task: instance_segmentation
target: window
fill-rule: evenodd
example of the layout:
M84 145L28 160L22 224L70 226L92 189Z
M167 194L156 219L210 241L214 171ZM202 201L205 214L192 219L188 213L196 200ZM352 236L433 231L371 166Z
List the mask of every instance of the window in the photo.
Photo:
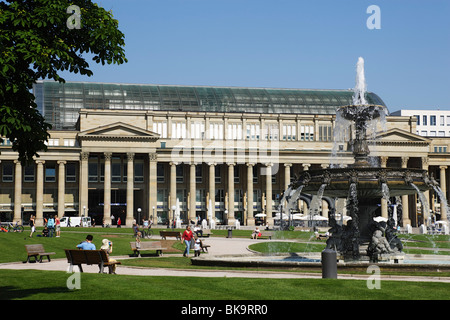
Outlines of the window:
M56 180L56 171L55 164L46 164L45 167L45 182L55 182Z
M435 115L431 115L430 118L430 125L435 126L436 124L436 117Z
M440 117L440 126L444 126L445 124L445 118L442 114Z
M111 160L111 182L121 182L121 168L122 166L120 157L113 157ZM124 177L126 177L126 171L124 171Z
M256 184L258 183L258 168L255 164L252 169L253 171L253 183Z
M227 137L228 140L241 140L242 138L242 124L238 123L233 123L235 124L228 124L228 128Z
M160 183L164 183L165 180L164 175L164 167L162 163L158 163L157 166L157 182Z
M237 184L241 181L240 180L239 168L240 167L236 166L234 168L234 183Z
M294 124L285 124L287 125L283 125L283 140L286 141L295 141L296 139L296 125Z
M161 137L162 138L167 138L167 122L165 121L154 121L153 124L153 132L154 132L158 133Z
M59 146L59 139L47 139L49 140L44 143L48 146Z
M12 182L13 180L13 163L11 162L6 162L2 163L2 181L5 182Z
M176 166L176 183L183 183L184 181L184 169L182 164Z
M88 170L88 181L91 182L98 182L98 159L97 157L93 157L89 159Z
M75 146L75 139L64 139L64 146L73 147Z
M450 127L450 115L448 115L447 118L447 123L446 121L448 127L449 125Z
M416 124L419 125L420 125L420 116L418 115L413 115L415 116L417 120Z
M34 182L35 180L35 169L34 165L29 165L31 166L26 166L24 169L24 182Z
M144 165L143 161L135 160L134 167L134 182L140 183L144 182Z
M278 140L278 132L279 132L278 128L278 124L267 124L264 126L263 133L263 137L261 137L265 140L274 140L274 141Z
M186 137L186 123L178 122L172 122L172 127L171 138L174 139L185 139Z
M332 129L331 125L320 125L319 128L319 141L332 141Z
M215 173L214 174L215 182L216 184L220 184L221 182L221 166L219 165L215 165L214 169Z
M447 146L435 146L434 148L434 152L439 153L446 153L447 151Z
M195 168L196 183L202 183L202 165L200 164L198 165L196 165Z
M439 137L444 137L445 135L445 131L439 131L438 134Z
M67 163L66 168L66 182L76 182L76 164L74 163Z
M427 136L427 132L428 133L425 129L425 131L421 131L421 134L419 135L423 136Z
M247 124L246 127L246 136L247 140L259 140L260 132L260 125L258 124Z
M210 123L209 132L210 139L218 139L223 140L223 124L219 123Z
M314 126L310 125L302 125L301 128L301 133L300 140L303 141L313 141L314 139Z
M427 116L425 115L423 115L423 119L422 123L425 127L427 124Z
M224 203L225 201L225 193L223 189L217 189L216 191L215 198L215 202L217 202Z
M201 122L192 122L191 125L191 139L204 139L205 137L205 124Z
M430 131L430 135L431 137L435 137L436 135L436 131Z

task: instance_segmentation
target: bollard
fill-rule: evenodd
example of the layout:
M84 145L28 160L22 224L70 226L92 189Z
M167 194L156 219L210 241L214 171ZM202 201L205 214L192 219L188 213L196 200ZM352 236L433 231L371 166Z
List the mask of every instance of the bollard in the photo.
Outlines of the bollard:
M328 278L337 279L337 255L335 251L331 249L327 249L323 250L321 255L322 259L322 278Z
M230 227L228 230L228 234L227 238L232 238L232 230Z

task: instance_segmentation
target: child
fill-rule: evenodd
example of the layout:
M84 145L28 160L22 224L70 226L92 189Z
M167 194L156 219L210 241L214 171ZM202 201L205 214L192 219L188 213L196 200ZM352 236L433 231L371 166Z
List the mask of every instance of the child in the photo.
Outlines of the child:
M136 237L136 248L139 249L140 249L140 244L141 240L140 242L141 237L141 233L142 232L138 231Z
M200 256L201 250L201 243L200 239L197 238L194 245L194 257Z

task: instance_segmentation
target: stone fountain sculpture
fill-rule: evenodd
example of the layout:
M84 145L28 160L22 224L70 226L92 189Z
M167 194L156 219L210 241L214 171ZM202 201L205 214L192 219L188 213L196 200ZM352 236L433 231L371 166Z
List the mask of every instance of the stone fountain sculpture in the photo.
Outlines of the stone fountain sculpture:
M385 255L398 254L403 248L401 242L395 235L394 222L390 211L387 223L375 221L373 215L383 197L389 202L390 197L419 193L431 189L433 183L426 170L406 168L385 168L375 166L369 162L369 139L367 133L369 124L380 119L384 119L388 112L386 106L367 104L365 97L366 89L364 74L364 59L358 58L356 84L354 91L353 105L339 107L337 111L336 122L340 120L349 122L354 131L353 137L348 141L349 148L353 151L354 163L346 168L334 168L306 171L302 172L285 193L287 201L293 193L321 194L333 198L347 198L347 212L351 218L346 226L338 224L332 211L329 215L330 236L326 247L335 249L345 259L360 260L363 255L374 261ZM360 251L360 247L367 247L364 251Z

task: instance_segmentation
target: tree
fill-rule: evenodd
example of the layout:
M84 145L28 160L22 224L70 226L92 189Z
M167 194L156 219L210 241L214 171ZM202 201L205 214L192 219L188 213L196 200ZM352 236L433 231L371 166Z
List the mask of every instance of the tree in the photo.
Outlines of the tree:
M32 160L33 156L39 156L37 152L46 150L45 142L48 138L51 126L38 111L31 91L34 83L40 79L51 79L61 82L66 82L57 72L67 71L89 76L93 74L84 55L91 54L95 63L120 64L127 62L124 51L124 35L118 28L118 21L113 18L112 12L106 10L89 0L70 1L64 0L9 0L0 2L0 137L7 138L11 141L13 150L18 152L20 161L24 163ZM75 5L81 12L72 11L71 5ZM75 25L77 17L80 25Z

